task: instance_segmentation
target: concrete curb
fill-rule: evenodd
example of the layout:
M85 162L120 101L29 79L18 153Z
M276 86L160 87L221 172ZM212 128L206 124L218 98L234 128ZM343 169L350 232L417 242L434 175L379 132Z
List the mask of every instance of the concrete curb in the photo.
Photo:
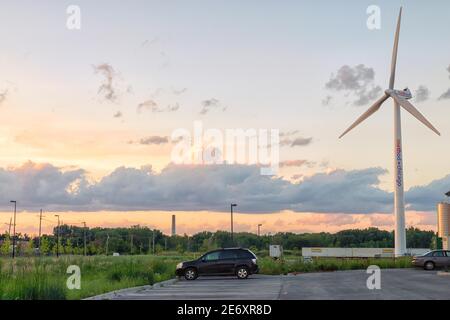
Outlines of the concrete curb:
M178 282L179 278L173 278L175 279L170 279L165 281L159 282L152 285L147 285L129 288L122 289L90 297L83 299L84 300L109 300L123 294L126 294L132 292L138 293L142 291L149 290L150 290L163 287L174 284L174 283Z

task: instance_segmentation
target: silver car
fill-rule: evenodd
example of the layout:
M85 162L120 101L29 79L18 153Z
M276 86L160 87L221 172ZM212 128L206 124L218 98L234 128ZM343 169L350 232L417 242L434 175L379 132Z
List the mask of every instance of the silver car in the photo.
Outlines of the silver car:
M412 264L417 267L421 267L427 270L433 270L436 268L446 268L450 267L450 251L444 250L435 250L427 253L423 255L414 257L412 261Z

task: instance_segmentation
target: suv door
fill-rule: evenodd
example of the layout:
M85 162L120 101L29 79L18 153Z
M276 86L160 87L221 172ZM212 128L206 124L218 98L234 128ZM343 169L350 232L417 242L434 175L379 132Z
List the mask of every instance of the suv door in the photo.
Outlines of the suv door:
M220 252L219 259L218 267L219 273L224 274L234 274L237 257L237 256L234 250L224 250Z
M215 251L206 254L201 258L198 266L198 270L199 274L217 274L219 269L219 259L220 251Z

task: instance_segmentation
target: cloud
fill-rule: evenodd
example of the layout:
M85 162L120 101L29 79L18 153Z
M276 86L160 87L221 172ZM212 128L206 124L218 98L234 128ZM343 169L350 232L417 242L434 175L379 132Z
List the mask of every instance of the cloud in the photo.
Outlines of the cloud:
M158 145L165 144L169 143L169 138L166 136L152 136L144 138L143 138L139 140L139 143L143 145Z
M279 166L282 168L285 167L300 167L305 165L309 166L313 163L307 160L287 160L285 161L280 162Z
M172 93L177 96L184 94L187 90L187 88L183 88L181 89L172 89Z
M422 85L418 87L418 88L415 92L414 97L415 95L415 101L418 102L418 103L427 101L429 99L430 93L429 89L425 86Z
M137 108L138 112L140 112L144 109L150 110L150 111L154 112L158 112L158 105L154 100L150 99L139 104Z
M121 111L117 111L113 116L115 118L121 118L123 115Z
M310 138L295 138L291 143L291 147L301 146L305 146L309 145L312 141L312 140L311 136Z
M312 143L312 137L306 138L302 137L298 135L298 130L292 130L294 131L281 132L280 135L280 146L289 146L291 147L306 146Z
M421 186L417 186L410 188L405 197L405 201L408 203L408 207L410 210L423 211L429 211L436 210L436 206L438 202L442 201L445 193L449 191L450 185L450 175L448 175L443 178L436 180L432 182L427 185Z
M0 93L0 105L2 105L6 100L8 94L8 90L7 89L5 90L4 91Z
M18 205L22 208L35 208L44 207L50 210L55 209L76 208L80 210L86 205L90 203L89 195L86 193L88 184L85 171L80 169L65 170L56 167L50 164L36 164L31 162L27 162L21 166L7 169L0 168L0 201L7 204L11 199L18 200Z
M374 85L375 72L373 68L367 67L363 64L360 64L353 67L346 65L342 66L335 74L332 74L329 80L325 85L326 89L333 90L339 92L341 91L354 94L355 99L353 102L354 105L359 106L365 105L374 100L375 100L382 91L381 87ZM332 97L328 96L324 101L329 103Z
M210 98L212 99L205 100L201 102L202 106L202 108L200 112L201 115L207 114L210 110L215 109L222 109L222 111L224 111L228 108L226 106L222 106L219 100L214 98Z
M322 101L322 105L325 106L329 106L331 102L333 99L334 98L330 95L327 95Z
M450 99L450 87L447 91L442 94L439 98L439 100L443 100ZM447 70L450 74L450 65L447 69Z
M153 113L172 112L179 111L180 107L179 103L171 104L170 104L163 108L161 108L155 100L151 99L150 99L143 102L138 105L137 110L140 114L141 111L145 109L149 110Z
M193 165L169 165L161 173L155 173L149 165L139 169L123 167L118 168L98 181L89 181L86 173L83 169L59 168L49 164L37 164L28 162L19 167L0 169L0 204L6 211L10 199L17 200L22 209L38 209L66 211L87 211L108 210L129 211L138 210L227 211L230 202L237 202L241 213L271 213L286 210L301 212L362 214L373 213L391 213L393 208L393 194L378 187L380 177L387 171L378 167L352 171L338 170L328 173L320 173L304 178L299 183L292 183L286 180L261 175L258 166L226 165L197 166ZM409 210L434 211L436 204L448 188L450 181L450 175L427 185L412 188L405 194Z
M111 102L115 102L117 99L117 95L115 87L113 85L113 81L116 74L113 67L110 64L104 63L96 66L93 66L95 74L100 73L105 78L103 83L100 86L98 90L98 94L103 94L104 99Z

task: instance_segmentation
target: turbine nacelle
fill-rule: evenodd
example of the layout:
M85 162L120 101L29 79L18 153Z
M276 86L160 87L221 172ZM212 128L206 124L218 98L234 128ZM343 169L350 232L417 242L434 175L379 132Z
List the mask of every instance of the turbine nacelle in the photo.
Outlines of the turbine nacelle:
M409 100L413 98L411 91L410 92L409 88L406 88L402 90L395 90L389 89L385 90L385 94L389 96L391 96L391 94L394 94L406 100Z

